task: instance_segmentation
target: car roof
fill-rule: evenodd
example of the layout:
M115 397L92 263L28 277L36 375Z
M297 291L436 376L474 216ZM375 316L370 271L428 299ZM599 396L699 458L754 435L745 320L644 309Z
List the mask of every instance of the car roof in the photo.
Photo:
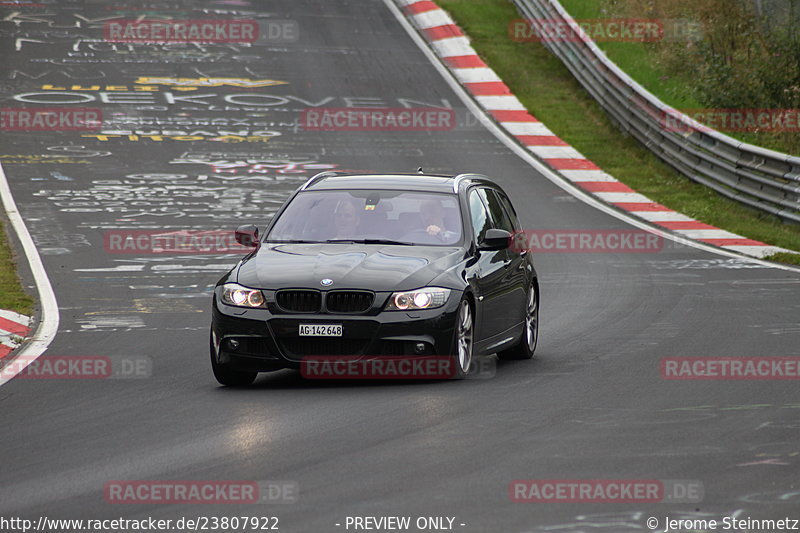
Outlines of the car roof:
M426 174L416 173L357 174L334 172L322 172L309 179L300 190L375 189L393 189L448 193L453 194L463 185L478 182L493 186L498 186L486 176L471 173L455 175Z

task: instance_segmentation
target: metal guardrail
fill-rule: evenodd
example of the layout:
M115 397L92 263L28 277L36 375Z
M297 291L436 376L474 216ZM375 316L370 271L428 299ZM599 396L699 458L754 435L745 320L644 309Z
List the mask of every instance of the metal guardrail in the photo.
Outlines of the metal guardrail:
M554 39L542 38L541 42L562 61L577 79L623 130L634 137L665 162L689 178L714 190L727 197L791 221L800 222L800 158L766 149L739 141L701 124L665 104L633 80L615 65L580 28L557 0L512 0L529 24L542 20L571 27L578 38Z

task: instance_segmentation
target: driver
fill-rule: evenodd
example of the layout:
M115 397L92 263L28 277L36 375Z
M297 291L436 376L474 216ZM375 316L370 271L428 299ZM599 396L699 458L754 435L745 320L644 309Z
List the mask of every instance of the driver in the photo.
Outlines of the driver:
M456 232L447 230L445 226L444 215L444 210L439 201L430 199L422 202L420 206L420 216L426 231L429 235L433 236L444 242L449 241L457 237Z

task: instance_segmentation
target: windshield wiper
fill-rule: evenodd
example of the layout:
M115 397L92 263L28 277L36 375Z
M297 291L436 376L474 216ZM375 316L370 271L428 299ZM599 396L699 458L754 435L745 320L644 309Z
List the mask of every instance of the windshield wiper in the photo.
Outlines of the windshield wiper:
M342 243L365 244L378 244L395 245L414 246L415 244L411 242L398 241L394 240L386 239L332 239L324 241L326 243Z
M279 239L271 239L263 242L265 242L268 244L283 244L290 243L295 244L300 243L304 243L319 244L325 241L317 241L290 239L281 240Z

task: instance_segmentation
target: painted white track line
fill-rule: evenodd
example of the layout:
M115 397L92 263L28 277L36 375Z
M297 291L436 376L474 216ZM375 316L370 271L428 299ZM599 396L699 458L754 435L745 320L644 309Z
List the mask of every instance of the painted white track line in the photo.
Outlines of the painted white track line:
M15 362L13 375L8 375L4 372L0 380L0 387L6 383L25 368L31 362L44 353L57 333L59 321L59 311L55 295L37 250L28 230L17 208L5 174L0 163L0 197L9 221L21 244L35 280L41 311L41 316L37 329L31 338L27 340L21 350L8 358Z
M780 251L790 251L733 234L703 223L656 203L619 182L560 139L529 113L494 72L482 61L451 17L430 0L384 0L385 4L453 90L485 127L510 149L551 181L577 198L598 209L638 228L658 234L675 242L720 255L788 271L800 272L800 268L761 260L765 255ZM418 32L409 19L417 25Z

